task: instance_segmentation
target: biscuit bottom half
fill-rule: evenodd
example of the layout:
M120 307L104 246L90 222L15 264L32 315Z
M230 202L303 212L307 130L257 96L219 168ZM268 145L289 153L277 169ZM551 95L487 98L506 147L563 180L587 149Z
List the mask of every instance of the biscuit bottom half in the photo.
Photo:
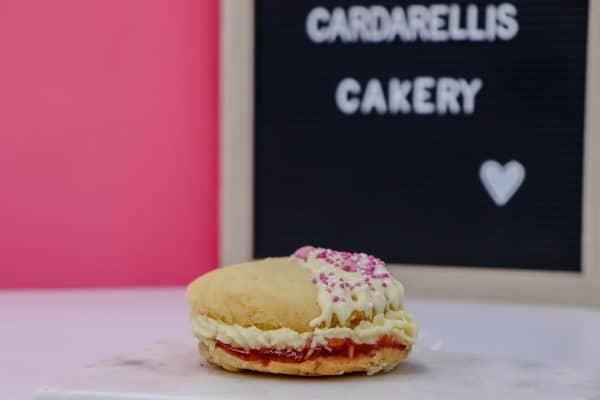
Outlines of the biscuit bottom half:
M349 339L332 338L327 340L327 345L299 350L292 348L286 349L264 348L248 349L214 340L200 341L199 351L208 361L230 371L235 372L246 370L279 374L313 376L340 375L345 373L364 372L370 375L393 369L397 364L408 356L411 350L411 346L402 343L390 336L384 336L374 344L358 344Z

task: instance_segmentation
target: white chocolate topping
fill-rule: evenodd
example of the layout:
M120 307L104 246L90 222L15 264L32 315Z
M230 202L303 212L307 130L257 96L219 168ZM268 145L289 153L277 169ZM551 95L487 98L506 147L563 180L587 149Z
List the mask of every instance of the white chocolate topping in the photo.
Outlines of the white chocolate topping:
M363 319L373 320L378 316L389 312L402 310L404 291L402 284L393 277L385 267L385 263L378 258L362 253L341 252L332 250L305 246L295 252L291 257L298 259L301 264L313 272L313 283L318 286L318 301L321 311L321 315L310 322L311 327L324 328L331 327L334 315L341 326L345 327L349 326L353 312L362 313Z

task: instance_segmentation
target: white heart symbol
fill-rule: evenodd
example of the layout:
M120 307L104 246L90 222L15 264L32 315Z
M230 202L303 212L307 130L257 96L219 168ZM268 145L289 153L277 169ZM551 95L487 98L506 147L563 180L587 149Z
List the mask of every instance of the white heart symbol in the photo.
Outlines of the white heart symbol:
M517 161L512 160L503 166L494 160L488 160L483 162L479 170L479 175L484 187L496 205L500 207L504 206L512 197L522 184L525 178L525 169L523 165Z

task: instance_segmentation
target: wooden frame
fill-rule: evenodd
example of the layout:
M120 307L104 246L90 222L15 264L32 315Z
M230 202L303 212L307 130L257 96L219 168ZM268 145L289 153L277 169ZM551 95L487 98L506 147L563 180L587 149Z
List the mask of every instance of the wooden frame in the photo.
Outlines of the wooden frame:
M600 1L590 0L588 31L588 56L586 96L582 252L582 273L430 266L393 266L392 271L401 278L411 296L537 302L572 305L600 306ZM251 259L253 238L253 121L254 65L254 0L221 0L221 99L220 230L220 255L222 265Z

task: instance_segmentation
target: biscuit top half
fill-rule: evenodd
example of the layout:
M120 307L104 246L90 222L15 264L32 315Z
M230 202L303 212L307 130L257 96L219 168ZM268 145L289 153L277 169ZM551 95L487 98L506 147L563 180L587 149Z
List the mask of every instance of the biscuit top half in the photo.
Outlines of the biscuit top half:
M269 258L222 268L207 273L190 284L187 291L187 298L194 314L203 315L222 322L247 327L254 326L263 330L289 328L299 332L308 332L318 328L343 327L355 327L363 321L371 321L378 315L384 315L402 310L404 290L401 284L389 273L380 259L363 253L351 253L304 246L289 257Z

